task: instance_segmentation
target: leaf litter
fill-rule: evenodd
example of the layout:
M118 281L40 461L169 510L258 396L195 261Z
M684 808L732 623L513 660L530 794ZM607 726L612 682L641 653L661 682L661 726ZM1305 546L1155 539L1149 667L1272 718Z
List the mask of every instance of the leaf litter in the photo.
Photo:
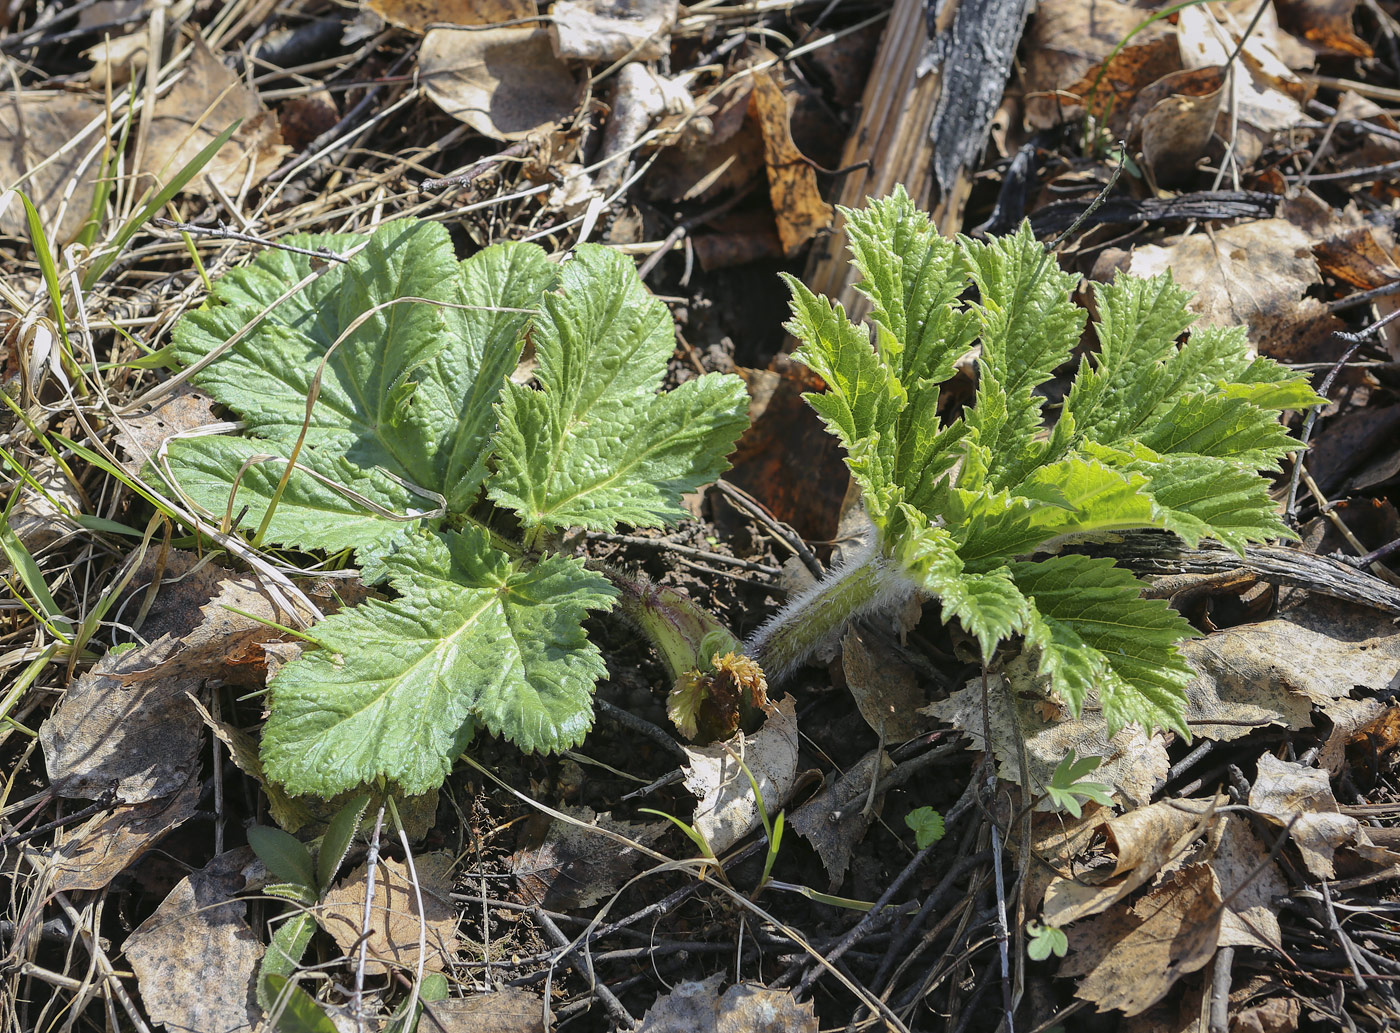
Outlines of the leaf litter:
M166 485L147 472L217 417L248 416L156 391L171 324L205 296L190 248L214 280L260 247L215 229L220 221L256 239L369 230L396 214L432 212L452 224L454 256L533 234L555 252L592 240L652 263L649 280L680 321L668 387L708 369L754 366L752 381L788 377L775 317L744 292L827 230L833 197L816 124L846 132L870 62L827 81L879 29L847 11L778 4L755 22L719 6L557 4L551 24L534 3L377 3L363 16L175 8L99 5L52 29L20 19L6 45L27 54L0 127L16 144L0 188L25 182L54 248L74 240L98 204L94 241L108 243L142 202L131 169L174 171L236 116L246 120L234 144L169 203L188 238L146 225L128 255L76 296L90 251L60 257L71 340L62 339L31 251L6 241L4 385L27 419L5 417L8 588L3 747L12 770L0 808L17 934L6 933L6 1029L41 1028L68 1004L181 1029L252 1025L252 972L270 931L247 901L262 888L226 870L259 809L314 842L335 809L270 782L257 751L266 678L314 646L234 610L301 631L291 579L323 613L390 595L336 570L348 561L280 548L256 574L218 549L224 516L251 536L262 513L208 476L169 498L175 549L152 542L134 575L124 565ZM1078 720L1045 698L1024 657L998 656L986 705L966 639L925 622L901 628L900 656L865 634L799 674L763 799L800 833L781 844L774 876L862 900L926 898L935 905L911 926L890 908L860 915L765 890L749 901L777 918L738 922L708 883L671 871L614 897L634 865L615 846L523 865L499 835L529 811L459 774L444 793L396 802L413 843L445 836L458 860L420 868L442 961L452 955L452 1000L424 982L424 1013L483 1028L542 1029L548 1016L656 1029L687 997L686 1028L812 1028L878 1009L822 971L812 954L834 951L905 1020L928 1004L990 1030L999 1020L988 817L999 820L1012 903L1066 925L1072 952L1056 971L1009 951L1008 964L1035 984L1017 1020L1042 1023L1077 998L1139 1019L1220 1004L1234 1028L1296 1029L1305 1022L1383 1029L1397 1010L1384 979L1394 881L1395 656L1387 614L1320 603L1294 580L1173 595L1205 636L1183 647L1194 671L1184 718L1194 738L1108 731L1092 703ZM1109 201L1133 221L1087 224L1062 261L1099 280L1110 267L1170 268L1209 320L1246 327L1258 351L1322 373L1345 351L1334 336L1394 310L1386 289L1400 265L1386 214L1395 192L1380 171L1396 154L1384 66L1355 64L1394 45L1390 23L1352 4L1240 5L1191 6L1132 35L1147 10L1071 2L1041 5L1027 28L1026 76L1014 84L979 182L993 192L1030 127L1051 132L1087 111L1128 144L1143 175ZM733 887L757 886L763 837L748 778L712 758L734 814L715 824L675 780L678 752L604 714L579 749L590 763L566 779L558 760L522 759L488 741L472 747L530 795L586 821L630 822L628 792L713 832ZM1340 369L1295 510L1355 526L1358 540L1327 544L1355 556L1395 537L1358 508L1394 495L1392 331ZM764 476L745 483L780 515L799 514L813 540L837 536L820 515L832 471L816 448L790 460L793 416L778 401ZM1055 196L1089 199L1120 161L1081 121L1060 137L1038 136L1028 212ZM780 566L792 541L714 489L687 502L689 542ZM719 582L665 554L618 544L611 556L758 623L783 594L755 576ZM664 726L663 679L625 631L603 629L601 698ZM1116 808L1019 812L1024 752L1033 804L1068 749L1107 759L1087 777L1112 787ZM381 957L416 966L417 896L396 852L377 880L389 903ZM1264 218L1155 222L1146 194L1165 203L1251 193ZM936 863L905 873L915 845L899 816L930 802L949 815ZM475 71L462 38L538 38L512 77ZM678 101L642 107L626 134L610 119L623 81L645 71ZM647 918L664 892L683 894L642 950L631 925L588 924L602 902ZM315 942L324 959L352 953L365 931L352 903ZM991 714L997 785L969 808L962 786L983 779L983 714ZM290 42L275 60L245 64L239 48L262 24ZM95 953L38 954L58 919ZM407 999L379 975L360 998L386 1016ZM971 735L969 751L908 712L933 700L931 712ZM353 850L344 891L363 905L365 831ZM648 826L648 843L680 860L694 852L678 834ZM27 238L22 205L10 194L0 231ZM828 771L826 792L805 800L796 771ZM315 96L317 128L293 137L292 114ZM28 42L74 25L86 34L39 52ZM845 681L873 694L860 709L829 687ZM429 507L381 480L400 513ZM85 893L122 900L124 928ZM97 613L74 652L58 635ZM605 155L616 178L605 192L589 166ZM490 990L502 964L528 989ZM179 856L192 875L161 874L161 854ZM727 745L750 758L766 728ZM339 992L306 982L333 1013ZM256 497L264 462L243 472Z

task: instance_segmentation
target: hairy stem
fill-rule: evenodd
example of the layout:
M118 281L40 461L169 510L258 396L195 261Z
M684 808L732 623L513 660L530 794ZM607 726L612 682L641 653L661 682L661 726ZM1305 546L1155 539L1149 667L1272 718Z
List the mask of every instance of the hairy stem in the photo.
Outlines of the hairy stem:
M788 675L824 645L835 640L854 617L871 612L890 608L901 603L916 591L917 587L896 563L873 546L831 572L817 585L793 599L744 643L744 652L760 664L770 682L775 683Z

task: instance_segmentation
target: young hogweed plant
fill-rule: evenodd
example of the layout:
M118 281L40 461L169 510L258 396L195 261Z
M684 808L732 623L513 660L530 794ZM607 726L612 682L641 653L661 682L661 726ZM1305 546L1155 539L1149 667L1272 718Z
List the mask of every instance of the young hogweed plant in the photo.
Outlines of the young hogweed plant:
M747 394L737 376L705 375L658 394L675 341L669 311L643 288L629 259L604 247L583 246L561 266L533 244L497 244L460 263L442 226L408 220L388 224L372 236L318 236L288 241L304 249L358 250L348 262L324 268L310 256L278 249L221 278L210 301L176 326L175 355L186 365L217 356L195 376L198 383L243 419L246 434L173 441L162 470L187 499L212 515L239 514L259 539L299 549L354 552L369 584L387 583L394 598L371 600L328 617L309 631L317 645L274 677L261 747L266 773L293 793L333 794L382 779L413 795L440 785L460 749L479 725L529 750L561 750L581 742L592 721L591 692L605 665L581 626L588 613L610 608L617 594L607 579L555 546L564 529L660 525L681 518L680 495L716 478L747 419ZM528 335L534 349L536 389L510 382Z
M803 343L795 355L825 380L829 390L806 398L844 447L874 532L868 550L783 610L745 646L772 678L781 676L857 614L924 593L941 600L944 619L958 619L989 659L998 643L1018 636L1038 657L1038 671L1077 714L1093 693L1112 731L1129 722L1187 732L1183 716L1189 669L1174 647L1194 630L1163 601L1143 599L1141 581L1108 559L1061 552L1063 545L1130 529L1162 529L1193 544L1209 536L1242 553L1245 543L1292 535L1276 515L1264 474L1297 445L1279 421L1280 410L1310 407L1320 401L1303 377L1265 358L1251 358L1244 328L1191 328L1187 293L1165 276L1143 279L1124 275L1094 288L1098 349L1082 360L1056 418L1049 422L1039 389L1079 344L1087 314L1070 299L1077 278L1061 270L1028 229L992 242L942 239L902 191L846 215L861 290L871 300L870 329L852 324L843 311L790 277L793 317L787 329ZM940 387L972 346L979 346L976 400L961 416L941 426L936 414Z

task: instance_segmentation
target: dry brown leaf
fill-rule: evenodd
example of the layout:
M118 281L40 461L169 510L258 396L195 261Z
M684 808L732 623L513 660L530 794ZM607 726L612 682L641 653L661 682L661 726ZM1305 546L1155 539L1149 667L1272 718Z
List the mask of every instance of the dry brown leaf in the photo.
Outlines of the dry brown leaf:
M129 459L122 467L134 476L139 475L141 467L156 454L163 444L174 435L204 427L216 421L212 399L207 395L182 383L148 412L121 418L116 437Z
M1326 771L1280 760L1267 753L1260 757L1257 776L1250 790L1249 806L1279 825L1288 826L1291 820L1290 835L1309 870L1316 876L1329 879L1335 876L1333 857L1338 847L1357 841L1361 826L1357 819L1340 813Z
M182 788L200 767L203 725L190 702L190 695L201 691L201 677L196 673L128 683L124 675L166 658L175 643L167 638L124 653L108 652L93 669L71 684L57 706L40 726L39 737L53 791L64 796L94 799L112 789L121 803L138 803L164 797Z
M149 32L143 30L107 39L81 52L81 56L93 62L93 66L88 73L89 81L97 88L104 88L109 81L114 87L129 82L133 76L145 68L148 60Z
M658 998L642 1019L636 1033L817 1033L818 1026L813 1005L809 1002L799 1004L788 990L771 990L761 986L739 984L731 986L721 995L717 992L724 979L724 973L718 973L704 980L678 983L669 993Z
M1150 276L1170 270L1176 282L1195 293L1188 306L1203 326L1247 326L1251 344L1261 353L1284 361L1310 361L1314 355L1332 356L1331 334L1346 327L1316 299L1305 296L1308 289L1321 281L1308 234L1285 219L1273 218L1198 233L1163 246L1145 244L1126 256L1121 252L1106 252L1094 268L1094 279L1108 280L1111 269L1118 265L1134 275Z
M747 115L753 85L746 77L725 86L701 108L689 122L677 143L660 153L648 174L639 185L649 199L671 201L705 201L741 191L764 170L764 146L761 130Z
M689 760L685 766L685 787L699 799L692 821L716 854L722 853L760 824L759 809L744 765L759 785L768 814L776 813L786 803L796 783L798 742L794 697L788 694L769 711L763 727L751 737L740 731L728 742L702 747L684 747Z
M557 911L591 906L617 892L647 858L643 853L593 829L593 825L619 834L644 846L651 844L672 827L668 822L639 823L613 819L610 812L596 813L591 807L560 807L574 822L539 815L526 825L527 844L510 857L510 868L526 901Z
M540 995L519 989L507 988L501 990L474 994L470 997L423 1003L429 1018L420 1024L420 1029L437 1033L546 1033L544 999Z
M1371 47L1353 32L1353 16L1357 0L1275 0L1280 25L1299 36L1314 48L1319 54L1365 58L1374 56Z
M392 968L415 970L420 959L420 932L426 927L425 969L441 972L457 951L457 916L450 898L452 855L447 853L416 855L417 892L406 866L392 860L378 861L368 932L368 973L381 974ZM368 865L361 864L330 890L316 910L317 922L347 953L361 943L367 887ZM422 900L421 927L418 894Z
M609 63L621 60L654 62L670 52L669 33L677 18L678 0L558 0L550 9L551 20L549 28L555 51L562 59L587 63Z
M1190 844L1210 827L1219 800L1161 801L1101 823L1107 852L1114 860L1112 867L1095 871L1090 884L1089 877L1058 877L1051 882L1045 893L1043 919L1049 925L1064 926L1081 918L1104 911L1145 884L1168 866L1179 861Z
M494 140L516 140L573 115L582 96L582 84L554 53L547 30L526 27L468 31L437 27L426 34L419 55L419 75L430 99L445 112Z
M1220 929L1219 946L1243 946L1282 950L1282 934L1277 915L1278 900L1288 894L1289 888L1277 864L1269 859L1270 849L1256 836L1247 820L1238 814L1232 813L1221 816L1211 830L1203 860L1208 860L1216 875L1224 908Z
M1231 112L1237 123L1267 133L1281 132L1292 128L1305 118L1303 105L1312 92L1270 47L1261 35L1251 32L1234 66L1236 72L1229 78L1234 95L1225 101L1225 111ZM1239 29L1222 24L1215 15L1219 8L1185 7L1178 15L1177 35L1183 67L1190 69L1223 68L1236 52ZM1219 127L1227 138L1231 125L1227 122Z
M468 26L485 25L536 17L538 13L536 0L368 0L366 6L390 24L423 34L433 24Z
M54 892L101 889L170 831L186 821L196 813L202 790L199 774L196 770L184 786L173 795L136 804L118 806L106 814L100 814L67 835L49 859L54 878L51 888Z
M1301 1001L1293 997L1272 997L1260 1003L1238 1010L1231 1015L1230 1033L1294 1033L1299 1027L1301 1015Z
M782 89L768 72L757 72L753 75L754 89L750 97L750 110L762 133L771 202L784 252L790 256L815 235L831 225L834 215L833 207L823 200L817 185L815 171L793 142L790 126L791 106Z
M255 1027L261 1019L254 988L254 975L265 948L246 920L246 904L233 896L244 888L240 871L254 860L251 849L245 847L216 856L205 868L182 879L150 916L125 941L124 952L139 983L142 1004L152 1020L170 1030L203 1033L230 1033Z
M102 136L90 134L85 142L59 154L89 123L100 123L104 116L104 104L80 94L22 89L8 95L0 106L0 191L15 187L24 192L39 212L45 229L57 238L57 243L67 243L77 235L89 214L101 170ZM27 238L28 232L25 211L17 198L12 196L0 214L0 233Z
M1180 977L1204 967L1215 953L1221 918L1221 895L1216 876L1209 864L1190 864L1175 872L1169 881L1158 887L1127 911L1117 910L1070 930L1072 953L1062 965L1058 975L1082 977L1075 996L1095 1003L1101 1012L1116 1008L1131 1016L1141 1013L1164 997Z
M859 629L853 624L842 637L842 670L862 718L878 734L883 733L885 742L897 744L929 730L933 723L920 709L926 705L925 694L914 669L885 650L874 653Z
M1050 129L1083 116L1083 101L1093 88L1102 62L1151 12L1110 0L1049 0L1038 5L1025 33L1026 122L1035 129ZM1171 28L1165 21L1159 21L1137 33L1112 60L1094 92L1093 113L1101 118L1108 112L1109 124L1120 134L1137 91L1181 66Z
M1162 735L1147 735L1136 725L1125 726L1109 741L1106 722L1094 701L1085 707L1081 719L1072 719L1065 710L1058 720L1047 720L1040 708L1045 696L1031 660L1021 655L1007 662L1001 674L989 676L987 714L990 718L991 743L1001 779L1023 785L1018 738L1024 740L1030 771L1030 788L1039 796L1070 748L1080 756L1102 756L1102 765L1093 771L1092 780L1108 785L1116 797L1131 804L1144 804L1165 780L1170 766ZM968 749L981 750L984 739L984 717L982 681L976 678L945 700L931 705L923 712L955 726L971 737Z
M865 813L865 803L872 781L884 777L893 767L893 762L884 751L872 751L829 786L790 815L787 824L798 834L808 840L817 852L830 878L829 892L835 892L843 879L855 847L863 838L872 821L878 816L883 797L876 797L875 806L869 814ZM843 813L838 821L833 815L838 809Z
M1159 184L1170 185L1186 182L1196 171L1196 161L1204 155L1213 135L1224 92L1226 74L1221 66L1197 69L1184 69L1164 76L1141 91L1134 102L1128 131L1130 140L1139 139L1145 163Z
M242 123L228 143L204 167L202 173L187 184L184 190L210 198L217 193L211 183L227 194L236 198L247 184L256 184L273 172L290 149L283 145L276 115L262 107L256 93L226 67L198 36L177 85L156 102L140 171L165 184L232 123L241 119Z

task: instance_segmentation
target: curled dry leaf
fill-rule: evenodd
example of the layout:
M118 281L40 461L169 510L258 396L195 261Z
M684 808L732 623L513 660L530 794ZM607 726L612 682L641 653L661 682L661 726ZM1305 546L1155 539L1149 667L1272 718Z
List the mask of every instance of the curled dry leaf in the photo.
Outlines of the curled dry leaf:
M504 141L521 139L546 126L573 116L582 95L582 84L554 53L547 30L524 27L468 31L446 28L431 29L424 38L419 55L419 76L428 95L443 111L489 137Z
M610 812L599 814L587 806L559 808L574 821L537 817L526 825L527 844L510 857L510 865L523 897L530 903L558 911L591 906L617 892L647 858L644 854L597 830L602 828L647 847L673 826L664 821L641 823L613 819Z
M872 821L879 815L883 797L877 796L873 810L866 814L865 805L872 782L884 777L895 765L884 751L872 751L821 792L791 814L788 823L793 830L809 841L819 855L831 881L828 891L835 892L843 879L855 847L863 838Z
M812 1002L798 1003L789 990L771 990L761 986L739 984L731 986L721 995L717 992L724 979L724 973L718 973L702 981L684 981L657 1000L647 1012L638 1027L637 1033L779 1033L816 1033L818 1025Z
M1268 753L1259 758L1258 774L1250 790L1249 805L1278 825L1288 826L1291 821L1290 835L1309 870L1316 876L1329 879L1335 876L1333 858L1337 848L1355 841L1361 830L1358 819L1340 813L1326 771L1280 760Z
M212 198L217 193L211 183L230 196L238 197L247 185L258 183L273 171L290 149L283 145L276 115L265 109L254 91L246 85L197 37L177 85L156 102L140 171L162 183L168 182L223 130L236 121L243 120L234 136L184 189L189 192Z
M457 951L457 915L450 899L452 856L446 853L417 855L413 860L417 877L417 889L406 866L392 860L378 861L368 932L368 972L378 974L395 967L414 971L420 961L420 936L426 928L426 952L422 957L426 970L442 971ZM317 921L347 953L357 948L364 930L364 912L367 889L368 866L362 863L328 892L316 910ZM417 894L422 893L422 925Z
M1019 785L1025 784L1021 770L1018 741L1024 739L1032 792L1040 795L1071 747L1080 756L1103 756L1103 764L1093 772L1091 780L1108 785L1117 799L1133 804L1145 804L1166 778L1170 766L1161 734L1147 735L1136 725L1125 726L1110 741L1101 711L1087 704L1080 719L1072 719L1067 710L1048 719L1042 708L1045 698L1031 660L1022 655L1007 662L1002 673L988 677L988 707L992 750L998 762L998 776ZM983 682L976 678L945 700L928 706L923 712L956 727L970 736L969 749L982 750L984 738Z
M782 89L768 72L757 72L753 75L754 89L750 97L750 111L762 131L771 202L784 252L790 256L815 235L831 225L834 215L833 207L823 200L817 185L815 171L793 141L790 127L791 107Z
M1264 37L1252 32L1240 52L1231 81L1233 94L1226 102L1225 111L1233 108L1236 121L1266 134L1290 129L1305 118L1303 106L1313 92L1270 47ZM1183 67L1190 69L1223 68L1237 49L1237 30L1222 24L1211 11L1199 6L1185 8L1179 13L1177 33ZM1230 128L1226 125L1221 127L1227 135Z
M562 59L587 63L608 63L621 60L638 61L654 61L670 53L669 33L677 18L678 0L560 0L552 5L549 30L555 51Z
M1221 891L1211 865L1199 863L1184 866L1130 909L1111 912L1075 928L1070 934L1073 953L1062 965L1058 975L1083 977L1075 996L1096 1003L1100 1012L1117 1008L1129 1016L1139 1014L1163 998L1180 978L1205 966L1215 953L1221 922Z
M1298 35L1321 54L1365 58L1374 56L1371 47L1353 32L1353 16L1357 0L1275 0L1279 22L1286 29Z
M82 130L90 124L101 125L106 113L100 102L79 94L24 89L10 93L0 107L0 189L16 188L26 194L39 212L45 228L62 244L73 240L89 215L100 174L103 138L95 134L82 139ZM27 238L27 216L17 197L11 196L0 214L0 233Z
M1139 139L1145 163L1159 184L1170 185L1186 182L1195 172L1197 160L1204 155L1214 133L1227 77L1223 68L1217 66L1198 69L1185 69L1165 75L1139 93L1130 114L1129 139Z
M1216 800L1162 801L1105 821L1100 824L1107 853L1115 861L1111 867L1075 878L1056 877L1045 892L1043 919L1049 925L1064 926L1081 918L1102 912L1147 883L1168 865L1179 860L1188 846L1211 826L1217 805L1225 801L1223 797Z
M230 1033L253 1028L262 1020L253 985L256 968L265 948L246 920L246 903L233 896L244 888L240 871L253 861L252 850L244 847L216 856L206 867L182 879L149 917L127 938L123 950L139 983L142 1002L151 1019L173 1031L198 1031L202 1033Z
M1137 32L1112 59L1100 80L1099 72L1103 62L1152 12L1107 0L1049 0L1038 5L1026 32L1025 54L1026 120L1034 129L1050 129L1081 117L1089 94L1093 92L1092 113L1121 133L1134 98L1139 90L1181 66L1170 24L1162 20Z
M751 737L740 731L729 742L703 747L684 747L689 760L685 767L685 787L699 799L692 822L716 854L722 853L760 824L759 809L744 765L759 785L768 814L774 814L785 804L796 783L798 742L794 697L787 695L769 711L764 726Z

